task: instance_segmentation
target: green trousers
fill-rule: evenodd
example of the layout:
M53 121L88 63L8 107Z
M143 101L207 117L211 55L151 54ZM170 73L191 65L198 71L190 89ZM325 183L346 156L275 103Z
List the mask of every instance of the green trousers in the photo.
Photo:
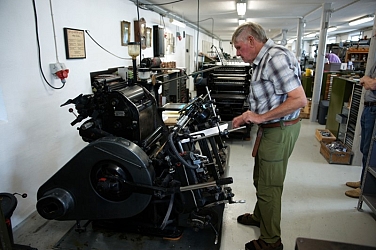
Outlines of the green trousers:
M268 243L275 243L281 236L281 230L280 226L281 216L281 199L284 181L289 158L293 150L299 134L301 126L301 121L295 124L290 126L271 128L264 128L263 135L261 139L257 154L255 158L255 163L253 177L254 185L256 189L257 201L253 213L253 217L256 221L260 221L260 239L261 239Z

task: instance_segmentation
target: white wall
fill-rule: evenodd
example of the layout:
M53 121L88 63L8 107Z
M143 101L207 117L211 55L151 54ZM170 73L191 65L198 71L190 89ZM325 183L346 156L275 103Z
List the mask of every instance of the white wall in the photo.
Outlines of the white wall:
M32 1L1 0L0 5L0 47L1 53L0 68L1 72L0 89L0 192L17 193L28 193L27 199L18 198L18 206L12 217L13 226L17 225L35 210L36 194L39 187L81 149L86 145L81 139L75 126L69 126L74 116L68 112L68 107L59 107L65 101L78 95L91 93L90 72L104 70L114 67L131 65L131 61L117 58L101 49L86 35L86 59L65 59L63 27L88 30L97 42L111 52L121 57L128 57L127 46L121 46L120 24L122 20L130 21L133 41L133 22L137 17L136 7L131 1L117 0L80 0L52 1L59 61L65 64L70 71L65 87L60 90L55 90L46 85L41 76L38 65L38 53ZM36 0L39 29L39 36L43 71L48 81L55 87L61 87L61 81L52 78L48 64L56 62L50 7L48 0ZM184 67L185 41L176 41L176 54L166 56L162 61L177 61L177 66ZM158 14L140 9L140 17L145 17L148 27L159 24L161 18ZM165 17L166 30L171 29L176 37L176 27L168 23ZM180 29L180 33L184 30L188 34L196 37L196 31L190 28ZM141 52L146 57L153 57L152 47ZM200 39L212 40L209 36L201 35Z

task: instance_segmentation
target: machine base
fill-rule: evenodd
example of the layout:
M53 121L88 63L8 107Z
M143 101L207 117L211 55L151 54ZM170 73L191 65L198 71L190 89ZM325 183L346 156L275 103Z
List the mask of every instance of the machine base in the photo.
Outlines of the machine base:
M185 228L180 238L170 239L153 236L147 236L133 233L123 232L105 229L98 229L89 224L84 232L79 233L75 231L76 226L74 226L54 245L53 249L62 249L60 250L76 249L82 250L97 249L177 249L214 250L220 250L220 236L218 243L214 245L215 237L212 230L204 229L196 232L191 228ZM221 230L218 234L221 235Z

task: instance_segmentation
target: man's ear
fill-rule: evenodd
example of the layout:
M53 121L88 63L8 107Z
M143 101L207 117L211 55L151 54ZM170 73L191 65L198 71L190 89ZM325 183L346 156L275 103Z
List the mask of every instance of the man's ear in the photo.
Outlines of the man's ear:
M253 37L252 36L248 36L248 39L247 37L249 44L250 42L250 46L253 47L255 46L255 41Z

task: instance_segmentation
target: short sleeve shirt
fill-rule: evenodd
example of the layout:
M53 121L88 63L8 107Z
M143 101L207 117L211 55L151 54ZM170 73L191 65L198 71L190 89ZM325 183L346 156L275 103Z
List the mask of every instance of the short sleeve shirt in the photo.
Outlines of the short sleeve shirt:
M258 114L263 114L281 105L287 98L287 94L301 85L300 77L301 73L300 66L296 58L289 50L282 46L277 45L269 38L253 62L252 66L253 70L250 85L250 92L248 98L250 110ZM292 113L284 117L266 122L267 123L277 122L281 120L292 120L298 118L300 112L300 108Z
M376 102L376 91L368 90L367 89L365 93L364 100L366 102ZM369 76L373 78L376 78L376 61L370 70Z

